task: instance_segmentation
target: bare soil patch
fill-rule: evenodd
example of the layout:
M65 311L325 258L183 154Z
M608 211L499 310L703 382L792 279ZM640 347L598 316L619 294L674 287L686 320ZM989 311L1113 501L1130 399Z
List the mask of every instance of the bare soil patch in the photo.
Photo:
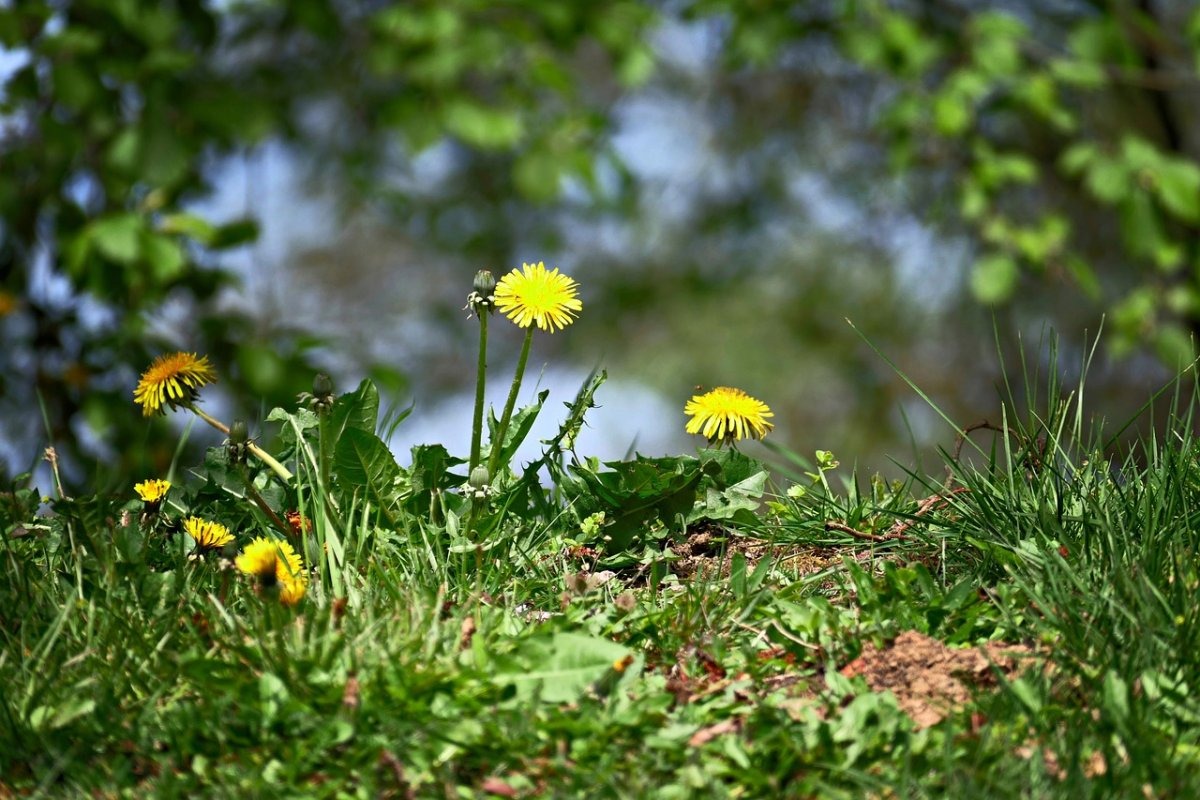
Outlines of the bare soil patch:
M915 631L905 631L884 649L868 643L859 656L840 670L845 677L863 676L874 692L891 691L901 707L921 729L935 725L953 711L969 703L972 687L991 687L997 684L996 670L1005 675L1014 674L1035 655L1030 648L1018 644L992 643L980 648L954 649L937 640Z

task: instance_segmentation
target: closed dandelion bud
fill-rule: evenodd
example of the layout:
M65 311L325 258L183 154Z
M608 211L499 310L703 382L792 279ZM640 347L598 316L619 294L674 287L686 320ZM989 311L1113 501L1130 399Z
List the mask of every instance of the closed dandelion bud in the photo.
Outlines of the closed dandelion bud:
M226 449L227 459L234 464L240 464L245 462L248 448L249 436L247 423L243 420L235 420L231 425Z
M477 490L485 488L488 484L490 480L490 475L488 469L485 465L479 465L472 470L469 479L469 483L472 488Z
M313 379L313 392L301 392L298 397L299 402L308 406L315 414L322 415L328 413L332 408L335 402L333 382L327 374L319 373Z
M494 295L496 287L496 280L489 270L479 270L476 275L473 284L473 290L468 297L467 308L477 315L492 311L494 307Z
M471 471L468 481L469 490L468 495L477 500L485 500L490 492L490 474L486 465L480 464Z
M487 270L481 270L476 273L473 286L475 292L485 299L489 299L494 293L496 285L495 279L491 272Z

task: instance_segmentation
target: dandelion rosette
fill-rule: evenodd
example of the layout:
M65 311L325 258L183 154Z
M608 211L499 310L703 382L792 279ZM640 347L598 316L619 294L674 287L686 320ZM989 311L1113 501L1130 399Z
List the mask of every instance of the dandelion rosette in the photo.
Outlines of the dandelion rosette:
M156 506L162 502L171 487L171 482L161 479L150 479L136 484L134 487L135 491L141 500L147 505Z
M195 541L197 550L209 550L218 549L233 541L234 537L225 526L219 523L196 517L190 517L183 523L184 531Z
M243 573L255 576L263 587L278 587L280 601L287 605L296 605L306 594L307 578L301 558L287 541L259 537L249 544L235 560L236 567Z
M207 357L184 351L159 356L141 376L133 394L135 402L142 406L144 416L151 416L156 413L165 413L164 405L173 408L193 402L197 397L199 388L216 380L216 373Z
M731 442L748 438L762 439L774 426L768 419L774 415L766 404L739 389L727 387L718 387L702 395L693 396L684 409L684 413L692 417L687 424L686 431L690 434L701 433L712 442Z
M547 270L543 261L533 265L524 263L521 270L514 269L497 283L494 295L496 308L521 328L527 328L536 323L538 328L553 333L556 327L561 330L574 321L574 315L582 309L582 303L577 297L577 284L572 278L560 273L558 269Z

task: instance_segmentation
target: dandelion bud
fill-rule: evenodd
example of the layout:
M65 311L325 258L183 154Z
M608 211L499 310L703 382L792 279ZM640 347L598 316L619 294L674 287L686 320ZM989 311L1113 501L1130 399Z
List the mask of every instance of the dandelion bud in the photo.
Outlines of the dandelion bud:
M475 277L473 285L473 290L468 296L466 308L472 311L475 315L480 316L485 313L489 313L494 309L495 301L494 295L497 283L489 270L480 270Z
M248 425L244 420L238 419L233 422L230 428L229 438L231 443L236 444L244 444L249 440Z
M467 494L475 500L485 500L490 492L490 474L486 465L480 464L471 471L468 481L469 488Z
M495 279L491 272L487 270L481 270L476 273L474 280L473 288L475 292L485 299L490 299L494 293L496 285Z
M315 414L322 415L328 413L332 408L335 402L333 382L327 374L319 373L313 378L313 392L301 392L298 399L301 403L307 405Z
M471 473L469 479L469 484L472 488L477 490L484 489L488 484L490 480L490 475L488 469L485 465L479 465L474 468Z
M227 460L232 464L241 464L245 462L248 448L249 436L247 423L240 419L234 421L230 427L229 435L226 447Z

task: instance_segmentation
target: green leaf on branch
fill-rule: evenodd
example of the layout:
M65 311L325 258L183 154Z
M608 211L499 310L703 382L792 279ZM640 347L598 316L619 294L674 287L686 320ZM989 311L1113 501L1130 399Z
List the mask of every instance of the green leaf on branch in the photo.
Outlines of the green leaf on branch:
M996 253L984 256L975 263L970 278L970 287L976 299L985 304L997 304L1007 301L1015 291L1019 275L1019 269L1015 259L1006 254Z
M520 141L524 134L524 125L519 114L514 110L489 107L464 98L459 98L446 105L442 113L443 121L450 132L468 144L485 149L502 149L511 147Z

